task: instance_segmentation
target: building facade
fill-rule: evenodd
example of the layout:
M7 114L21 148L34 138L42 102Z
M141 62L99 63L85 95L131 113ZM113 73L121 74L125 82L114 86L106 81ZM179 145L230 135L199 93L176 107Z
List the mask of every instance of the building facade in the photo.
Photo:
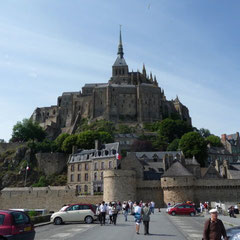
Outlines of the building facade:
M98 143L96 143L95 149L87 150L81 150L75 153L70 155L68 163L68 185L75 187L77 194L83 194L88 195L101 194L103 191L103 175L105 170L109 170L116 169L119 163L118 155L119 147L119 143L115 143L105 144L98 147Z

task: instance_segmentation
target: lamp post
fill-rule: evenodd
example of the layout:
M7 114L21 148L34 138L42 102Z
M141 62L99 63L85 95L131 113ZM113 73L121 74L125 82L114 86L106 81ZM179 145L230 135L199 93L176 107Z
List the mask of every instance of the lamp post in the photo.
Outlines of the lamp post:
M25 171L25 178L24 187L26 187L27 182L27 178L28 170L30 169L28 165L28 163Z

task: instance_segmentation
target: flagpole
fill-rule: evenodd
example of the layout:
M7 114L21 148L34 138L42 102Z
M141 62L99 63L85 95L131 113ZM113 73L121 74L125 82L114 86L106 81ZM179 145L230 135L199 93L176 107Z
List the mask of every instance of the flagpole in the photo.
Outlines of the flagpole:
M24 187L26 187L27 181L27 176L28 168L28 164L25 170L25 180Z

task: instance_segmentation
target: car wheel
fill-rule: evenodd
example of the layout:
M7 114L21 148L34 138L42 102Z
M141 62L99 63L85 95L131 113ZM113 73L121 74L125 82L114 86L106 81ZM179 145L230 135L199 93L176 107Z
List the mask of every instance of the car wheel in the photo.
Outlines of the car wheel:
M171 214L173 216L177 215L175 214L177 213L173 211Z
M196 213L192 212L191 211L190 216L195 216L195 214Z
M54 224L57 225L61 225L63 222L61 218L60 217L56 217L54 220Z
M84 220L85 222L85 223L89 224L93 223L93 218L90 216L86 216Z

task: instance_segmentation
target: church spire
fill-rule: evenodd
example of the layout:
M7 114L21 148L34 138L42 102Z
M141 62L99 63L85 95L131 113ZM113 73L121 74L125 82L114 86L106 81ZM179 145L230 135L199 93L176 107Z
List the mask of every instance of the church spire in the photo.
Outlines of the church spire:
M121 29L121 24L120 27L120 33L119 40L118 51L118 55L121 57L119 58L123 58L124 53L123 50L122 40Z

